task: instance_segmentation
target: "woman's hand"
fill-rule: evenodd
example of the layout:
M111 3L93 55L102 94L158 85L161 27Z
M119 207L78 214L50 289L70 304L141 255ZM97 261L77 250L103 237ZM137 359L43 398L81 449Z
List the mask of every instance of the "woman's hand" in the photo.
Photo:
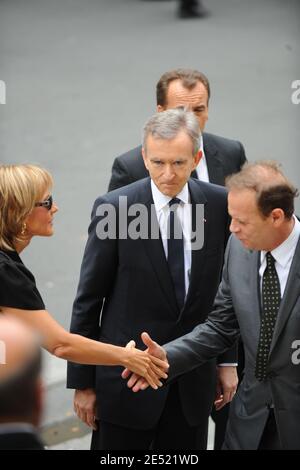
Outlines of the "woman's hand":
M158 358L150 354L146 351L141 351L135 348L135 341L130 341L124 349L125 355L123 363L127 370L132 372L137 375L145 378L148 383L152 388L157 389L162 386L160 378L166 379L168 377L166 373L169 367L167 361Z

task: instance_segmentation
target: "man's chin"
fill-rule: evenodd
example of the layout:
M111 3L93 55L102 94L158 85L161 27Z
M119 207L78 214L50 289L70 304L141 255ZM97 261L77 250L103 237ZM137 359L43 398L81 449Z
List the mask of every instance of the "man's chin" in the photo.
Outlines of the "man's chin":
M165 195L173 198L174 197L181 191L176 184L162 184L159 190Z
M251 245L250 247L248 240L239 238L240 237L236 237L245 248L251 249Z
M252 243L247 240L240 240L241 244L242 242L243 247L249 250L257 250L257 249Z

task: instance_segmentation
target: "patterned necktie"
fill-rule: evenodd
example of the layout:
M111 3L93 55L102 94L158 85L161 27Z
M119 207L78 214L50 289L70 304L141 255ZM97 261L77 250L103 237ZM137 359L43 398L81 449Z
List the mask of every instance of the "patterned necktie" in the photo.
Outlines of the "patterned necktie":
M263 275L262 286L262 299L263 309L261 321L260 335L257 355L256 360L256 366L255 375L258 380L261 381L265 380L267 376L267 366L271 343L281 300L280 284L277 272L275 266L275 261L271 253L267 251L266 258L267 265Z
M176 212L178 207L171 207L180 204L180 200L177 198L173 198L169 203L170 208L169 223L168 250L168 264L173 283L178 306L180 311L183 306L185 297L185 288L184 265L184 249L182 227Z

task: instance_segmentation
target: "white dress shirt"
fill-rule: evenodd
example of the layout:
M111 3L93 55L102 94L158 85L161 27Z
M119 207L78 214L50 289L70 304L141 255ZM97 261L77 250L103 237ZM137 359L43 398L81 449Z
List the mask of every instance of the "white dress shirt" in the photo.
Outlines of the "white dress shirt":
M278 276L280 284L281 293L281 297L283 297L290 269L300 235L300 223L294 215L294 226L292 231L287 239L280 245L271 252L272 255L275 260L275 266ZM260 287L262 292L262 282L263 274L265 270L266 266L266 251L261 251L261 263L259 271L260 279Z
M176 210L176 212L181 224L183 234L184 252L185 289L185 295L187 295L190 280L191 264L191 240L192 220L192 216L188 184L186 183L181 192L176 197L181 201ZM151 187L154 204L159 225L163 246L166 258L168 258L168 222L170 211L169 202L172 198L161 193L153 181L151 179Z
M201 134L200 141L200 149L202 152L202 156L199 163L196 168L197 175L199 180L206 182L209 182L209 177L207 164L204 151L203 144L203 137Z

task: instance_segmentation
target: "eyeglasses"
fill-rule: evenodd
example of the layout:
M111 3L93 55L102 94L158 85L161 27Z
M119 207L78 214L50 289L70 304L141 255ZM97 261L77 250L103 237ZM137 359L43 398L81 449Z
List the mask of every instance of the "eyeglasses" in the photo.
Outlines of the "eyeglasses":
M51 210L53 203L53 199L52 195L49 195L49 196L46 200L41 202L37 202L35 205L35 207L44 207L49 211Z

